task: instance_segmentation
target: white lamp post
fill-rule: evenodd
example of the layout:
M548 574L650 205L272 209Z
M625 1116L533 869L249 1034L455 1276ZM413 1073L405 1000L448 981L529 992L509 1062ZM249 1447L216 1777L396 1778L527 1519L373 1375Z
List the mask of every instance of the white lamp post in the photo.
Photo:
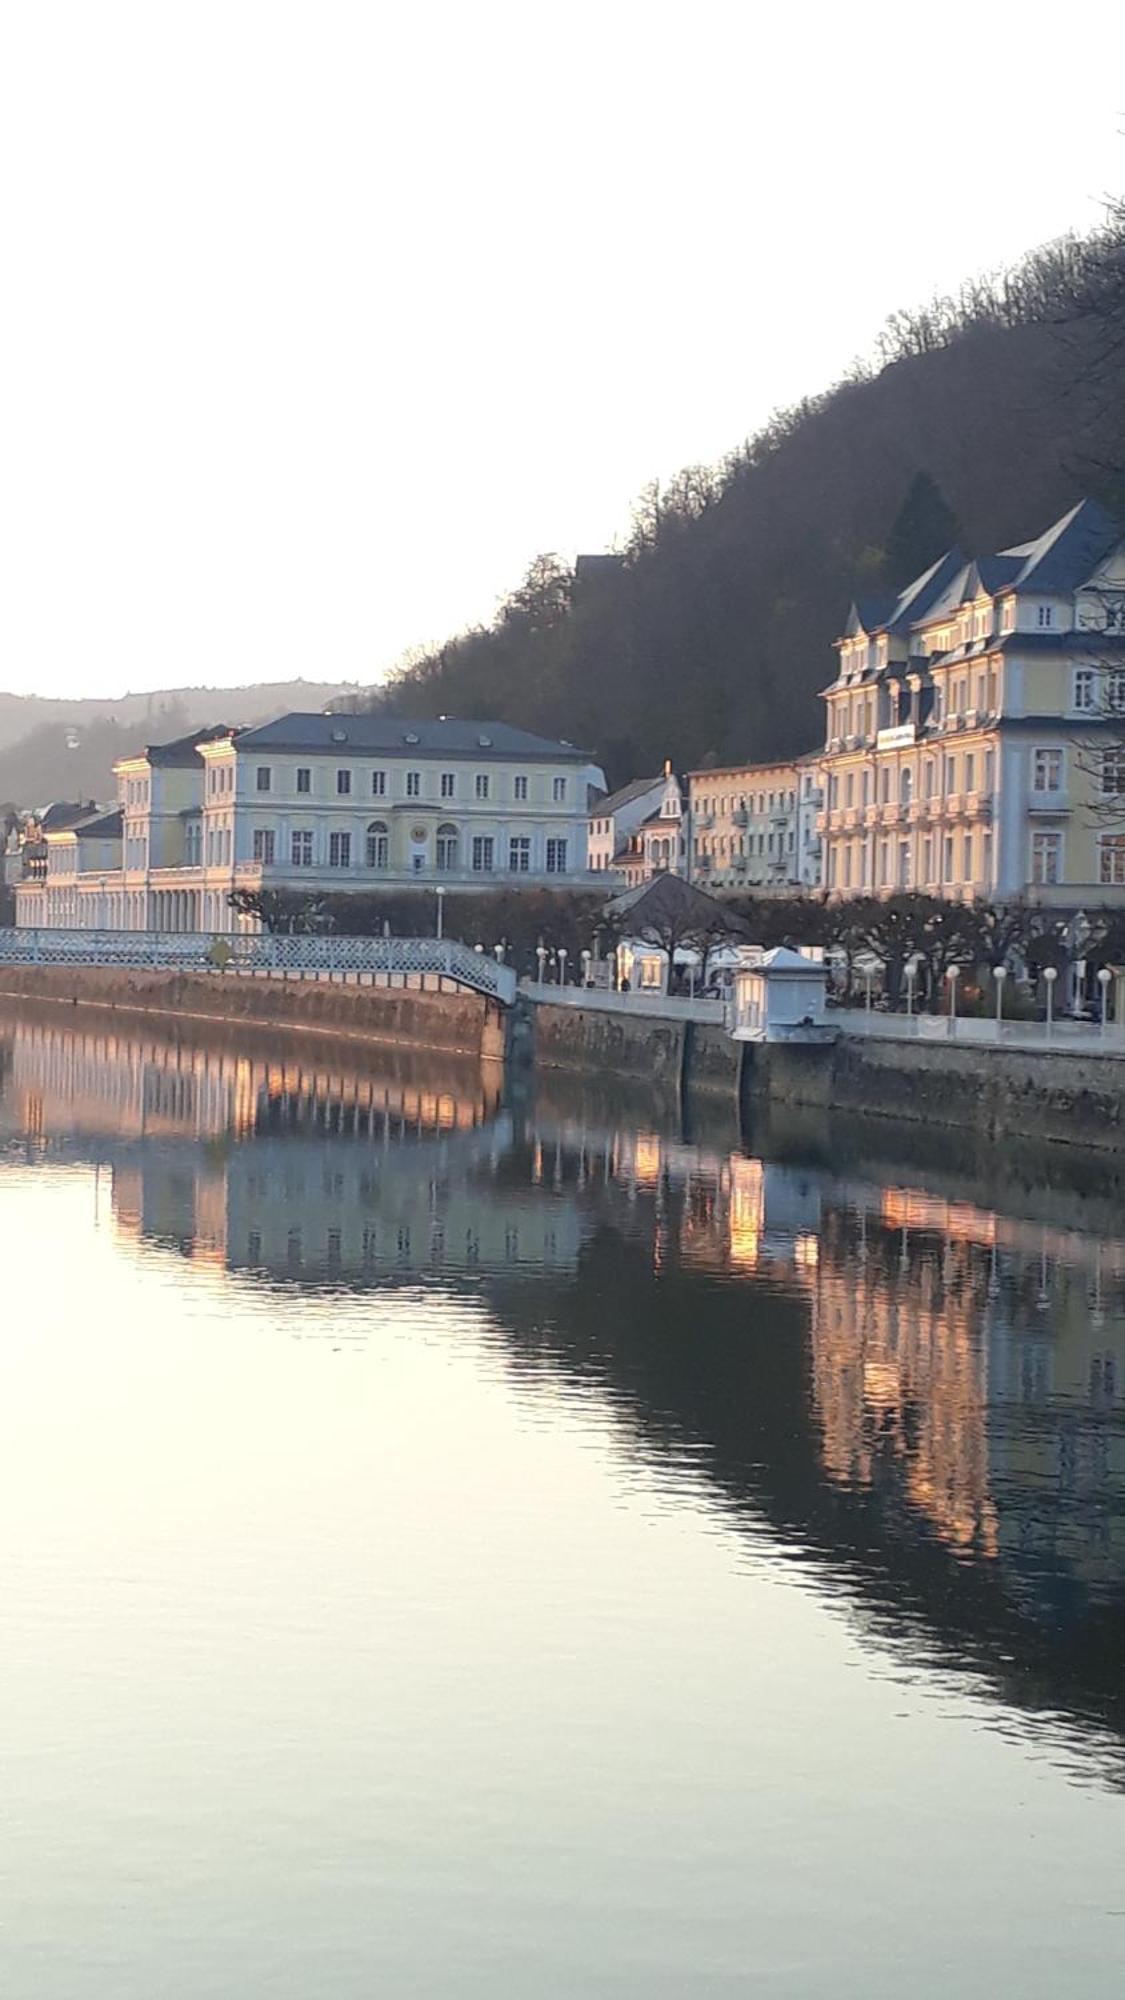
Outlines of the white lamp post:
M589 987L592 955L588 948L584 948L581 953L582 971L583 987Z
M907 1008L908 1018L913 1019L914 990L917 973L917 962L913 958L907 965L905 974L907 993Z
M956 989L961 967L954 965L948 968L946 976L949 984L949 1007L950 1037L956 1036Z
M1001 1035L1002 1028L1003 996L1004 986L1007 975L1007 968L1001 964L993 968L993 977L996 983L996 1026L997 1040Z
M872 1008L872 988L873 972L871 967L867 966L864 973L865 983L865 1011L869 1016Z
M436 908L436 937L440 940L443 936L443 907L446 890L442 885L435 888Z
M544 970L547 951L541 939L537 945L535 954L537 962L538 974L538 982L541 986L544 982Z
M567 947L559 947L558 951L559 969L559 984L564 987L566 983L566 965L568 956Z
M494 955L498 964L500 964L504 962L505 948L503 941L494 945Z
M1046 1022L1048 1038L1052 1035L1053 1027L1053 997L1055 984L1058 975L1057 968L1049 966L1044 969L1043 977L1047 987L1046 1014Z
M1101 1034L1106 1034L1108 1016L1108 993L1112 975L1109 968L1104 966L1098 971L1097 978L1101 991Z

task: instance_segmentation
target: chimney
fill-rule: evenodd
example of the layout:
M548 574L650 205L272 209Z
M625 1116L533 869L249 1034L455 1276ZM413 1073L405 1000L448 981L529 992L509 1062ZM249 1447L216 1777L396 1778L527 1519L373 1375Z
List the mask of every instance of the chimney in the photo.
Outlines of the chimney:
M669 758L664 761L663 774L666 778L671 778L673 771L672 762Z

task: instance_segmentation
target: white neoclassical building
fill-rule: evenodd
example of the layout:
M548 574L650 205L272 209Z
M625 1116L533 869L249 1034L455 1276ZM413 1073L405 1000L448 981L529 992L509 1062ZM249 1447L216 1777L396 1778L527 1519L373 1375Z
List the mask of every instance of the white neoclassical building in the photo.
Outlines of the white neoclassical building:
M316 895L384 887L590 887L587 856L588 806L593 789L605 790L603 774L584 751L497 723L452 720L414 721L370 713L292 714L251 730L221 726L145 750L118 763L119 808L47 837L47 867L16 887L18 924L221 932L241 927L228 901L232 891L274 888Z

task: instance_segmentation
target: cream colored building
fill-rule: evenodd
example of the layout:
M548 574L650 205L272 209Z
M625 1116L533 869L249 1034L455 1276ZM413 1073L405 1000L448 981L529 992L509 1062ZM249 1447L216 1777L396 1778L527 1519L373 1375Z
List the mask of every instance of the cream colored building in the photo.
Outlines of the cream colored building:
M1022 896L1063 907L1125 900L1125 530L1093 502L1082 502L1033 541L969 561L955 548L890 603L856 602L839 645L839 672L825 693L827 724L821 774L825 797L818 825L824 844L824 887L835 896L917 889L949 897L1008 901Z
M702 888L757 888L782 894L802 887L800 868L798 768L794 763L746 764L688 773L693 848L692 877Z
M253 923L231 912L232 890L280 889L313 896L378 888L588 887L587 834L591 791L604 788L604 776L583 751L499 724L444 720L414 722L370 714L290 714L257 729L241 731L222 726L140 752L116 765L120 806L116 848L92 849L67 834L48 844L45 880L18 885L17 923L223 933Z

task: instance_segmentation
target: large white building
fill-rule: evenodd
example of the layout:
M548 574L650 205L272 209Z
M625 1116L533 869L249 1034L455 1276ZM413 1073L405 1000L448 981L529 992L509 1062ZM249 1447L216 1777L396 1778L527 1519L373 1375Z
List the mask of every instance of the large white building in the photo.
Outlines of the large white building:
M415 721L365 714L291 714L251 731L220 727L143 751L117 764L120 822L102 814L94 825L48 834L46 873L18 884L17 923L220 932L239 927L229 899L233 890L279 889L313 896L379 887L590 886L587 859L588 806L592 788L604 790L604 775L584 752L501 724L451 720Z

